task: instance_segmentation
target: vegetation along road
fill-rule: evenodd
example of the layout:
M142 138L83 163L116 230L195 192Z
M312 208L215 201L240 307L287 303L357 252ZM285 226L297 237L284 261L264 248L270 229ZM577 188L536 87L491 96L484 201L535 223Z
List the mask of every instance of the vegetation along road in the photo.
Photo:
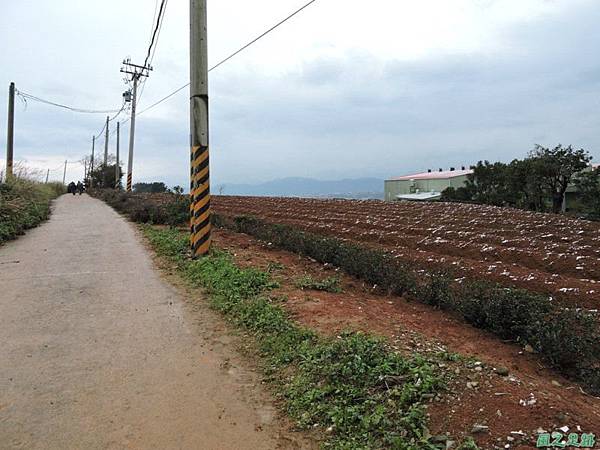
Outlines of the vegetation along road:
M267 394L260 390L260 380L229 347L233 338L226 334L223 323L210 312L186 302L185 295L163 281L153 267L152 259L138 238L135 229L103 202L85 196L62 196L56 202L51 220L20 239L0 247L0 362L0 447L4 449L108 449L136 448L177 449L303 448L307 445L285 431Z

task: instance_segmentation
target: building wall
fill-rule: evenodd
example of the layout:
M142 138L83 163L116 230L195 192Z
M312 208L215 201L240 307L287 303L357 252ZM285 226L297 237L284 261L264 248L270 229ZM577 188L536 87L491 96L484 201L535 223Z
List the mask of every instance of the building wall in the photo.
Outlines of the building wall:
M433 191L437 192L441 192L449 187L459 188L464 186L467 180L467 175L441 179L432 179L416 180L412 181L408 180L386 180L384 184L385 196L385 201L393 201L397 199L397 195L402 195L414 193L417 188L421 192L429 192ZM414 184L415 188L411 189Z

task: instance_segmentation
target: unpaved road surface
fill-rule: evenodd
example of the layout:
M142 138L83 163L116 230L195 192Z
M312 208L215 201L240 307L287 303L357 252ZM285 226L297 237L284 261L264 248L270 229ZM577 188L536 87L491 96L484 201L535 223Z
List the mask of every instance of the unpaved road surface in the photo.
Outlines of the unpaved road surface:
M260 380L231 349L231 339L219 319L204 308L192 307L178 291L162 280L134 228L105 204L85 196L63 196L57 200L51 220L18 240L0 247L0 449L262 449L311 447L284 429L267 394L260 387Z

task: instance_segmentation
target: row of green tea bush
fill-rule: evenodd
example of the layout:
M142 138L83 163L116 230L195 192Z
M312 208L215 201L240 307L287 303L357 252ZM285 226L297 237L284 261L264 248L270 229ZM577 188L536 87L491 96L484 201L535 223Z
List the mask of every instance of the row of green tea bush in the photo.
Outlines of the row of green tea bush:
M50 204L52 200L65 192L65 188L62 184L56 183L44 184L27 180L15 178L0 184L0 243L13 239L22 234L27 230L36 226L48 218L50 211Z
M509 288L493 283L465 280L458 284L450 271L420 271L384 251L333 238L308 233L286 225L273 224L248 216L228 217L213 215L214 225L251 235L280 248L312 258L319 262L332 264L388 293L400 295L446 310L458 313L469 323L477 327L488 330L505 339L512 339L523 345L529 344L553 367L569 377L582 381L593 393L600 393L600 327L597 317L591 313L561 307L551 302L546 296L521 289Z

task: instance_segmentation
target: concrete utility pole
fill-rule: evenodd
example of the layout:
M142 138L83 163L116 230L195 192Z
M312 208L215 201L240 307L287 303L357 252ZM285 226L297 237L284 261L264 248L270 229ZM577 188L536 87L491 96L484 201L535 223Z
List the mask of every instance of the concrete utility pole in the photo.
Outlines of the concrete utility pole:
M190 75L191 161L191 201L190 222L191 234L190 241L192 254L194 258L205 255L209 252L211 243L211 224L209 166L209 133L208 60L207 37L207 0L190 0Z
M115 181L114 185L115 189L119 189L119 179L120 165L119 161L120 157L120 122L117 122L116 141L116 155L115 176Z
M65 185L66 179L67 162L67 160L65 160L63 176L63 185Z
M103 188L107 188L108 179L108 175L107 171L108 165L108 152L109 130L109 124L110 118L108 115L106 119L105 134L105 143L104 156L103 179Z
M131 100L132 105L131 112L130 127L128 165L127 172L127 192L131 192L132 188L132 177L133 155L135 136L135 130L136 108L138 83L140 78L149 76L148 72L154 70L149 66L141 66L133 64L128 60L123 61L123 63L126 67L121 69L121 72L132 75L133 89Z
M15 86L14 82L11 82L9 88L8 118L7 135L6 167L6 180L8 181L13 175L13 168L14 146L14 113L15 91Z
M94 163L95 143L95 136L93 136L92 147L92 152L91 157L89 175L90 173L89 179L90 177L90 188L93 188L93 179Z
M127 185L126 189L128 193L132 191L132 176L133 156L134 144L135 124L136 112L137 90L138 81L139 77L135 74L133 79L134 87L133 85L132 103L130 124L129 147L128 157L127 178Z

